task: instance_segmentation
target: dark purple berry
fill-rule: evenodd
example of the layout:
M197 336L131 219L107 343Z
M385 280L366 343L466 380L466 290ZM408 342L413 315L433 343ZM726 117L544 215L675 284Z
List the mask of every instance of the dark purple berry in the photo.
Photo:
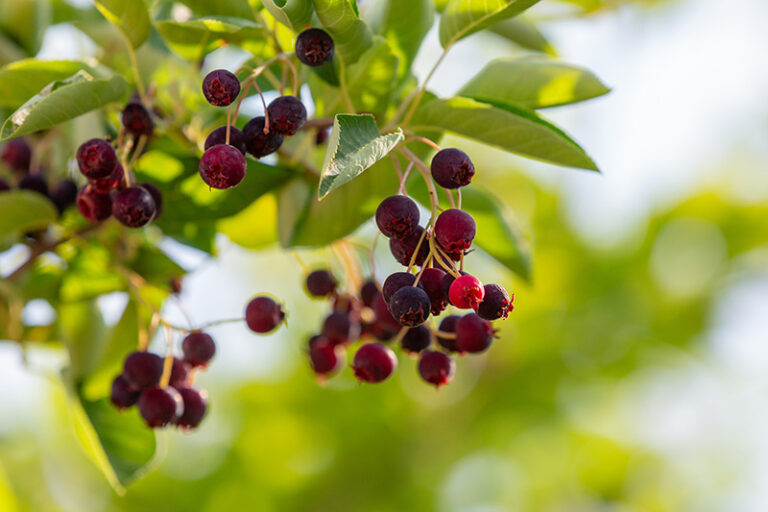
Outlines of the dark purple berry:
M438 334L436 334L436 339L439 345L451 352L459 351L456 346L455 328L460 316L456 315L450 315L442 319L438 329ZM440 333L446 333L452 336L441 336Z
M455 362L447 355L441 352L427 350L422 353L418 365L418 370L420 375L425 381L438 387L447 384L453 378L455 371Z
M369 343L362 346L355 354L353 362L354 373L359 380L371 383L377 383L386 380L394 371L397 367L397 359L393 351L387 347L379 343Z
M415 354L420 352L430 346L432 340L430 331L425 325L420 325L413 328L408 329L401 341L401 344L404 351Z
M335 312L326 317L324 322L322 334L334 345L344 344L354 340L357 336L354 327L349 314L341 312Z
M162 192L154 185L150 183L140 183L139 186L147 191L152 197L154 201L156 210L155 215L153 220L159 219L163 212L163 201Z
M460 352L477 353L485 351L491 345L495 332L490 322L480 317L474 313L470 313L461 317L456 323L456 347Z
M327 140L330 135L331 131L331 127L324 127L326 128L321 128L317 130L315 140L315 144L319 146L323 144Z
M404 266L408 266L416 248L418 246L419 250L414 262L417 265L422 267L429 253L429 244L426 235L423 239L421 238L424 228L417 226L414 233L403 239L391 238L389 243L391 252L393 256L398 262Z
M175 422L183 413L184 402L178 391L171 387L164 388L156 387L151 387L143 391L138 401L138 408L147 425L152 428L159 428Z
M240 83L237 77L229 71L222 69L218 69L207 74L203 81L202 90L205 97L210 104L216 106L228 106L236 100L240 92Z
M444 211L439 215L435 225L435 236L438 243L450 253L457 253L469 249L476 234L476 227L475 222L471 215L461 210L455 209L449 209Z
M268 113L270 130L279 135L291 136L297 132L306 121L307 113L303 103L297 98L293 96L280 96L271 102L268 107Z
M412 327L422 324L429 316L431 307L429 299L425 291L420 288L411 286L407 286L400 289L393 295L389 303L390 310L393 316L401 325Z
M154 201L150 193L142 187L137 186L133 186L118 191L113 200L112 213L117 220L126 226L134 228L142 227L151 221L155 217L156 207Z
M204 390L200 390L187 386L180 386L175 388L181 397L183 404L183 413L173 422L178 426L184 429L194 429L199 425L206 413L208 400L208 393Z
M312 297L325 297L333 293L336 289L338 283L332 274L327 270L322 269L311 272L306 279L306 284L307 290Z
M376 284L373 280L368 280L362 285L360 293L360 297L363 303L367 307L372 308L375 300L377 296L380 292Z
M442 285L442 281L447 274L443 270L436 268L428 268L422 272L419 284L429 297L431 305L431 314L438 315L444 310L447 305L447 294L443 293Z
M402 239L412 235L417 229L420 216L419 210L417 205L414 201L407 197L402 195L395 195L387 198L382 201L377 208L375 216L376 223L380 231L387 237Z
M213 188L220 189L226 189L231 188L239 184L245 176L247 169L247 164L244 156L235 148L228 145L221 144L212 147L206 151L201 159L199 167L199 172L204 182Z
M334 53L334 42L330 35L322 29L314 28L309 28L300 33L297 38L295 48L295 52L298 59L307 66L316 67L321 66L331 61Z
M155 386L159 383L163 370L163 358L153 353L147 352L137 351L132 353L125 359L123 369L123 375L131 386L140 390Z
M184 356L184 360L193 366L207 366L214 355L216 350L215 342L211 336L203 332L196 331L188 334L182 342L182 351Z
M11 169L17 171L25 171L29 169L31 160L31 150L28 144L22 139L12 139L3 144L0 148L0 159Z
M483 300L485 291L483 285L476 277L469 275L462 275L453 281L449 289L449 299L451 303L458 308L463 309L476 309Z
M385 301L389 303L395 292L406 286L412 286L416 279L416 276L407 272L396 272L387 277L382 286L382 293Z
M489 284L484 286L484 298L477 308L477 314L482 318L487 320L506 319L513 308L512 300L514 296L511 297L504 288L496 284Z
M109 194L100 194L91 185L86 185L79 190L76 201L77 206L83 217L92 222L96 222L104 220L108 218L112 215L112 200Z
M439 151L433 158L431 164L431 174L435 181L441 186L447 189L455 189L469 184L475 172L474 166L468 155L462 151L456 148L449 148Z
M110 399L114 406L119 409L125 409L135 405L139 398L140 393L137 389L133 388L126 378L121 373L113 380L111 388Z
M60 213L62 212L75 203L78 191L77 185L71 180L65 179L60 181L54 186L50 192L50 198L56 205Z
M115 169L118 163L115 151L109 143L101 139L92 139L80 145L77 154L77 160L80 170L87 179L96 179L108 177Z
M310 342L309 351L310 363L315 373L319 375L326 375L338 370L341 366L343 358L343 350L332 343L328 339L323 336L315 336Z
M177 388L187 384L189 376L189 366L184 360L174 357L172 362L171 373L169 379L169 385Z
M122 113L122 123L126 132L136 137L143 135L149 136L153 134L154 124L148 111L140 102L131 102L126 105Z
M207 150L214 146L222 144L226 144L226 138L227 126L225 125L213 130L206 139L204 145L204 149ZM229 145L234 147L240 151L244 156L246 152L246 146L244 133L234 126L230 126L230 132Z
M251 330L257 333L266 333L271 331L277 327L283 320L285 315L280 306L271 297L260 296L251 300L246 307L245 314L246 323Z
M265 120L264 116L259 116L252 119L244 126L243 133L246 150L254 157L259 158L266 156L273 153L279 149L283 142L284 138L283 136L271 130L267 133L264 133L265 124Z
M371 329L371 333L380 341L387 341L393 338L402 327L398 321L393 317L382 294L378 294L374 302L373 308L375 315L375 321Z
M33 191L46 196L48 195L48 185L46 180L42 174L33 174L29 173L22 177L18 185L19 189Z
M94 179L89 180L89 184L100 194L107 194L112 190L118 188L123 184L124 176L124 170L122 165L119 162L112 173L106 177L102 178Z

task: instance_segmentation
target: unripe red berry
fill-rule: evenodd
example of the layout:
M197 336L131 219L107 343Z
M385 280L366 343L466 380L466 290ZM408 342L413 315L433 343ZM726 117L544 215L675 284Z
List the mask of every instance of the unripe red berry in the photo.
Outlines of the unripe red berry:
M438 152L433 158L431 164L431 174L435 181L441 186L448 189L455 189L469 184L475 172L474 166L468 155L462 151L456 148L447 148Z
M123 371L123 375L128 382L133 388L141 390L155 386L159 383L163 370L163 359L159 356L153 353L140 351L136 351L127 356L124 362Z
M496 284L489 284L484 286L484 298L477 308L477 312L480 317L487 320L506 319L513 308L512 300L514 296L511 297L504 288Z
M109 194L111 190L117 188L124 183L124 170L122 165L118 163L112 173L106 177L102 178L88 180L89 184L95 189L95 191L101 194Z
M429 316L431 307L429 299L426 293L421 288L409 286L400 289L393 295L389 303L390 310L393 316L401 325L412 327L422 324Z
M260 296L251 300L247 306L245 312L246 323L251 330L257 333L266 333L271 331L277 327L283 320L285 315L280 306L270 297Z
M455 363L452 358L442 352L426 350L422 353L419 361L418 368L419 374L425 381L438 387L449 383L452 379L455 373Z
M449 298L451 303L455 306L461 309L476 309L483 299L485 291L483 285L476 277L469 275L463 275L454 280L449 289Z
M125 409L135 405L139 398L140 393L138 390L131 386L127 379L121 374L113 380L111 388L110 399L114 406L119 409Z
M435 237L439 244L450 253L459 253L470 248L476 233L476 227L475 222L471 215L461 210L455 209L449 209L444 211L439 215L435 224Z
M359 380L371 383L376 383L384 381L394 372L397 367L397 359L393 351L380 343L369 343L362 346L355 354L353 362L354 373Z
M186 386L180 386L175 388L181 397L183 404L183 413L173 422L178 426L184 429L195 429L201 422L206 413L208 401L208 393L204 390L198 390L192 387Z
M334 292L338 284L334 276L327 270L322 269L311 272L306 279L306 288L310 295L314 297L326 297Z
M205 151L199 165L199 172L204 182L213 188L220 189L226 189L231 188L237 185L242 181L246 174L247 168L247 163L242 153L231 145L219 144Z
M277 135L293 136L303 125L306 121L307 113L303 103L297 98L293 96L280 96L271 102L268 107L268 114L270 127L270 131L274 131Z
M122 123L126 132L136 137L143 135L149 136L153 134L154 125L149 112L141 103L136 102L132 102L127 104L122 113Z
M391 238L389 243L391 252L393 256L398 262L404 266L408 266L417 246L420 248L414 261L415 265L422 266L424 263L429 253L429 244L426 236L422 239L422 234L425 230L420 226L416 226L415 232L403 239ZM419 240L421 240L421 244L419 246Z
M382 293L385 301L389 303L394 293L404 287L413 285L416 279L416 276L407 272L397 272L388 276L385 280L382 286Z
M78 208L83 217L92 222L96 222L104 220L108 218L112 215L112 200L109 194L99 194L91 185L86 185L79 190L76 202Z
M0 159L11 169L17 171L25 171L29 169L31 160L31 150L28 144L22 139L16 138L8 141L0 147Z
M193 366L207 366L215 354L216 350L216 345L213 339L209 334L200 331L196 331L188 334L182 342L182 351L184 356L184 360Z
M204 145L204 150L207 150L214 146L222 144L226 144L226 138L227 126L225 125L213 130L206 139ZM234 147L240 151L244 156L246 152L246 146L244 133L234 126L230 126L230 132L229 145Z
M222 69L218 69L207 74L202 83L202 90L205 97L210 104L216 106L228 106L236 100L240 92L240 83L237 77L232 73L227 70Z
M377 208L375 216L376 223L380 231L387 237L394 238L403 239L414 233L417 229L420 216L419 209L416 203L408 197L401 195L395 195L387 198L382 201Z
M305 30L297 36L295 51L297 58L306 65L313 67L321 66L331 61L334 53L334 42L330 35L322 29L314 28L310 28Z
M457 315L450 315L443 318L438 328L438 334L436 334L436 339L439 345L451 352L456 352L457 350L455 332L456 324L460 317ZM455 335L450 337L440 335L440 333L445 333Z
M138 408L147 425L153 428L163 427L176 421L182 416L184 403L182 398L178 391L171 387L164 388L156 387L152 387L142 391L141 395L138 401Z
M470 313L461 317L456 324L456 346L458 350L462 352L475 353L483 352L491 345L495 332L490 322L483 319L474 313Z
M113 216L120 222L126 226L134 228L142 227L147 224L154 218L156 209L154 201L150 193L142 187L137 186L133 186L118 191L113 200L112 211Z
M443 278L447 275L443 270L436 268L428 268L423 270L419 284L429 297L431 305L431 311L432 315L438 315L447 307L447 294L443 293L442 282Z
M265 126L265 116L257 116L252 119L244 126L243 133L246 149L250 154L256 158L261 158L277 151L281 146L284 140L284 136L271 130L267 133L264 132Z
M449 293L450 287L453 283L456 278L450 273L446 273L446 275L442 279L441 283L441 287L443 294L446 298L449 298ZM459 270L459 275L469 275L467 272Z
M48 185L44 176L40 174L34 174L28 173L19 181L18 188L24 190L33 191L45 196L48 196Z
M404 351L414 354L419 353L430 346L432 339L430 330L425 325L421 325L408 329L401 341L401 345Z
M116 153L110 144L104 140L100 139L92 139L81 144L77 152L77 160L80 170L86 178L91 179L105 178L113 172L118 162Z

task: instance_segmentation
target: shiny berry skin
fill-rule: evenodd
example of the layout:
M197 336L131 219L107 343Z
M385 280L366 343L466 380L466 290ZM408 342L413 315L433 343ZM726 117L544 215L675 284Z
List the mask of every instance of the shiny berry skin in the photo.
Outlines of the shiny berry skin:
M50 191L50 198L56 205L60 213L62 212L75 203L78 191L77 185L71 180L65 179L58 182Z
M234 74L227 70L221 69L217 69L207 74L202 83L202 90L205 97L210 104L216 106L228 106L236 100L240 92L241 85L238 79Z
M395 195L387 198L382 201L377 208L375 216L376 223L380 231L387 237L392 238L403 239L417 231L420 215L418 207L416 203L408 197L401 195Z
M343 362L343 350L332 343L328 339L323 336L315 336L310 340L309 351L310 362L314 372L319 375L326 375L336 371L340 368Z
M450 253L457 253L469 249L476 234L476 225L474 220L471 215L461 210L455 209L449 209L444 211L439 215L435 225L435 236L438 243Z
M189 365L184 360L174 357L172 362L171 373L169 379L169 385L177 387L186 385L189 377Z
M265 120L264 116L259 116L250 120L244 127L243 132L246 151L256 158L260 158L273 153L280 148L284 140L284 136L270 130L268 133L264 133L265 124Z
M123 375L130 385L136 389L141 390L155 386L159 383L163 370L163 358L153 353L139 351L135 351L125 359L123 369Z
M270 130L279 135L291 136L297 132L306 121L307 117L307 112L302 102L297 98L293 96L281 96L272 101L268 107L268 113Z
M127 379L121 374L114 379L111 386L110 399L113 405L120 410L128 408L136 404L139 398L140 392L131 386Z
M207 410L208 394L205 390L198 390L192 387L186 386L177 386L175 389L181 397L183 404L183 413L175 419L174 424L184 429L194 429L200 424Z
M275 329L283 320L285 315L279 304L269 297L263 296L259 296L251 300L246 307L245 314L246 323L251 330L257 333L266 333Z
M298 59L307 66L314 67L322 66L332 60L334 52L334 42L330 35L322 29L314 28L310 28L305 30L297 36L295 47L295 52Z
M406 332L401 341L401 345L404 351L414 354L418 353L429 347L432 340L431 333L427 327L423 325L420 325L413 328L411 328Z
M506 319L513 308L512 300L514 296L511 297L504 288L496 284L489 284L484 286L484 297L482 301L476 309L478 315L487 320Z
M453 275L449 273L445 273L447 274L442 278L441 284L441 288L444 295L447 299L449 297L449 293L450 287L455 279ZM468 273L460 270L459 273L461 275L469 275Z
M163 427L176 421L182 416L184 404L183 399L177 390L172 387L163 388L157 387L152 387L143 391L138 401L139 412L149 427L154 428Z
M124 176L124 170L122 165L118 163L112 173L106 177L102 178L88 180L89 184L100 194L107 194L112 190L119 187L123 184Z
M182 342L182 349L184 360L193 366L207 366L215 354L216 350L216 345L213 339L209 334L200 331L196 331L188 334Z
M418 226L414 233L403 239L391 238L389 243L391 252L393 256L398 262L404 266L408 266L416 248L418 245L419 250L414 262L418 266L423 265L429 253L429 244L425 235L420 246L419 241L425 228Z
M397 359L393 351L380 343L369 343L360 347L355 354L353 361L353 369L356 377L361 381L372 383L376 383L384 381L394 372L397 367Z
M349 342L356 338L352 322L349 314L341 312L334 312L324 319L322 334L334 345L344 344Z
M423 270L419 284L429 297L431 305L431 314L438 315L447 307L447 294L443 293L442 281L447 274L443 270L436 268L429 268Z
M443 318L438 328L439 332L454 334L455 335L455 328L460 316L456 315L450 315ZM440 336L440 334L436 334L436 339L439 345L451 352L455 352L458 351L456 344L456 337L450 337Z
M335 278L328 270L321 269L311 272L306 279L306 288L310 295L314 297L326 297L334 292L338 284Z
M451 357L442 352L426 350L422 353L418 365L418 370L420 375L425 381L438 387L449 383L452 379L455 373L455 363Z
M226 189L231 188L239 184L245 176L247 169L247 163L242 153L231 145L220 144L207 149L201 159L199 167L199 172L204 182L214 189Z
M136 228L144 226L154 218L156 210L154 201L150 193L142 187L137 186L133 186L118 191L113 200L112 213L115 218L124 225L128 227Z
M118 163L116 152L109 143L101 139L92 139L80 145L77 154L77 160L79 168L83 175L90 180L108 177L115 169Z
M156 210L155 211L155 215L153 220L159 219L162 214L163 210L163 201L162 192L154 185L150 183L140 183L139 186L147 191L152 197L154 201Z
M474 313L470 313L461 317L456 323L456 347L460 352L479 353L488 349L492 342L495 332L490 322L480 317Z
M206 139L204 145L204 149L207 150L214 146L222 144L226 144L226 138L227 126L221 126L210 133ZM246 152L246 146L244 134L237 128L231 125L230 132L229 145L234 147L240 151L244 156Z
M363 303L367 307L372 308L377 296L380 292L376 284L373 280L368 280L362 285L360 293L360 297Z
M416 276L407 272L396 272L387 277L382 286L382 293L385 301L389 303L395 292L406 286L412 286L416 279Z
M131 102L126 105L122 113L122 123L126 132L136 137L143 135L149 136L153 134L154 124L148 111L141 103L135 102Z
M474 166L468 155L462 151L456 148L447 148L438 152L433 158L431 164L431 173L434 180L441 186L447 189L455 189L469 184L475 172Z
M31 160L31 150L28 144L22 139L17 138L8 141L0 147L0 159L11 169L17 171L25 171L29 169Z
M48 185L46 179L41 174L25 174L19 182L18 187L19 189L33 191L46 196L48 195Z
M104 220L108 218L112 215L112 200L109 194L99 194L91 185L86 185L80 189L77 196L76 203L79 210L83 217L92 222L96 222Z
M451 304L461 309L476 309L483 300L485 292L483 285L476 277L469 275L463 275L454 280L449 289L449 297Z
M422 324L429 316L431 307L429 299L425 291L417 287L409 286L400 289L393 295L389 303L390 310L394 318L401 324L405 326L412 327Z

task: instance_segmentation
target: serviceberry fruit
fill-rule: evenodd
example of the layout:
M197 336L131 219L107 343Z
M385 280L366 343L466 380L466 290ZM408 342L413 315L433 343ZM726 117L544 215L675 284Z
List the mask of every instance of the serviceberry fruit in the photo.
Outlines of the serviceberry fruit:
M278 97L268 105L269 129L279 135L291 136L297 132L306 121L307 113L303 104L297 97L287 95Z
M353 361L353 369L356 376L360 381L365 381L371 383L376 383L384 381L394 372L397 367L397 359L393 351L380 343L369 343L360 347L355 354Z
M436 268L429 268L423 270L419 284L429 297L431 305L431 314L438 315L447 307L447 294L443 293L442 281L447 274L443 270Z
M122 165L118 163L112 173L106 177L88 180L89 184L100 194L107 194L112 190L119 187L123 184L124 176L124 170Z
M485 292L483 285L476 277L469 275L463 275L454 280L449 289L449 299L451 303L458 308L463 309L476 309L483 300Z
M198 390L192 387L186 386L175 387L182 400L183 413L175 419L174 423L178 426L184 429L194 429L200 424L207 410L208 396L206 390Z
M418 353L429 347L431 343L431 334L428 328L424 325L421 325L408 329L401 341L401 345L404 351L414 354Z
M151 194L145 189L139 186L131 186L118 191L113 200L112 211L113 216L120 222L128 227L136 228L144 226L154 218L156 210L155 204Z
M126 105L122 113L122 123L126 132L138 138L142 135L151 136L154 129L154 124L148 111L140 102L131 102Z
M212 337L205 332L195 331L188 334L182 342L182 349L184 360L193 366L206 366L213 357L216 351L216 345Z
M306 284L307 290L312 297L325 297L334 293L338 284L335 278L328 270L320 269L312 272L306 277Z
M162 192L154 185L150 183L140 183L139 186L149 192L153 199L155 204L155 215L153 220L159 219L163 212L163 201Z
M475 222L471 215L461 210L455 209L449 209L444 211L439 215L435 224L435 236L438 243L450 253L460 253L470 248L476 233L476 227Z
M77 196L76 203L79 210L86 219L92 222L96 222L104 220L108 218L112 215L112 200L109 194L100 194L90 185L86 185L80 189Z
M393 338L402 327L398 321L393 317L382 294L378 294L374 302L373 308L376 319L371 329L373 335L380 341L387 341Z
M360 297L364 305L372 309L375 299L380 292L376 284L373 280L368 280L362 285L360 293Z
M439 345L451 352L455 352L458 351L456 344L456 336L448 337L438 334L441 332L455 335L456 324L460 317L457 315L450 315L445 317L444 317L439 325L438 332L436 335L436 339Z
M104 178L111 175L118 163L116 152L109 143L101 139L92 139L80 145L76 155L79 168L83 175L89 179L95 179Z
M43 175L27 173L19 182L18 187L19 189L33 191L46 196L48 195L48 185L46 180Z
M456 347L460 352L477 353L485 351L491 345L495 332L490 322L480 317L474 313L470 313L461 317L456 323Z
M135 351L125 359L123 369L123 375L130 385L136 389L141 390L155 386L159 383L163 370L163 359L159 356L153 353L140 351Z
M420 375L425 381L438 387L449 383L453 378L455 371L455 363L451 357L442 352L427 350L421 354L418 365L418 370Z
M395 292L406 286L412 286L416 279L416 276L407 272L396 272L387 277L382 286L382 293L385 301L389 303Z
M31 160L31 150L28 144L22 139L17 138L7 142L0 147L0 159L11 169L17 171L25 171L29 169Z
M322 66L332 60L334 52L334 42L330 35L322 29L314 28L310 28L305 30L297 36L295 47L295 52L298 59L307 66L314 67Z
M449 293L450 287L456 278L450 273L446 273L446 274L442 279L441 283L441 287L443 294L447 298L449 298ZM459 275L469 275L467 272L459 270Z
M431 307L429 299L425 291L420 288L411 286L407 286L397 291L392 297L389 303L390 310L393 316L401 325L412 327L422 324L429 316Z
M266 133L264 132L265 126L265 120L264 116L257 116L249 121L244 127L243 133L246 150L257 159L273 153L280 148L285 137L271 130Z
M176 387L178 387L186 385L189 377L189 366L184 360L174 357L172 362L171 373L169 379L169 385Z
M455 189L469 184L475 172L474 166L468 155L459 149L455 148L449 148L439 151L433 158L431 164L431 173L434 180L441 186L447 189Z
M251 330L257 333L266 333L271 331L277 327L283 320L285 315L279 304L269 297L263 296L259 296L251 300L246 307L245 314L246 323Z
M110 399L113 405L120 410L128 408L136 404L139 398L140 393L137 389L133 388L126 378L121 373L113 381L111 387Z
M506 319L513 308L512 299L504 288L496 284L489 284L484 286L484 297L482 301L476 309L478 315L482 318L487 320Z
M415 232L403 239L391 238L389 244L391 253L396 260L404 266L408 266L417 246L419 246L419 250L415 259L414 263L419 266L423 265L429 253L429 244L426 236L421 239L424 228L417 226ZM420 238L422 243L419 245Z
M318 146L323 144L327 140L330 135L331 131L331 127L324 127L326 128L321 128L317 131L315 139L315 144Z
M137 404L141 415L149 427L156 428L163 427L176 421L182 416L184 404L182 397L173 387L159 388L161 387L153 387L143 390Z
M343 351L323 336L315 336L310 340L309 351L310 363L315 373L319 375L326 375L336 371L341 367L343 360Z
M238 79L234 74L227 70L221 69L217 69L207 74L202 83L202 90L205 97L210 104L216 106L227 106L234 102L240 93L240 83Z
M231 145L220 144L207 149L201 159L199 167L199 172L204 182L213 188L220 189L226 189L231 188L239 184L245 176L247 169L247 163L242 153Z
M335 312L327 316L323 324L323 328L322 333L332 344L337 345L347 343L355 338L353 331L353 324L348 314L341 312Z
M375 216L376 223L380 231L387 237L392 238L403 239L414 233L417 229L420 216L419 210L417 205L414 201L407 197L402 195L395 195L387 198L382 201L377 208Z
M226 138L227 126L221 126L210 133L206 139L204 145L204 150L207 150L214 146L221 144L226 144ZM240 151L244 156L246 152L246 145L244 133L234 126L230 126L230 132L229 145L234 147Z

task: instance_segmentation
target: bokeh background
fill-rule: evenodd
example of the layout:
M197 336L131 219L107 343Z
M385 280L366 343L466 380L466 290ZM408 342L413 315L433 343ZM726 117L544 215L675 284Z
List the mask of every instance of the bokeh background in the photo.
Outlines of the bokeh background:
M594 13L574 18L558 3L545 1L530 12L564 60L590 68L614 89L610 95L580 106L549 111L547 115L576 135L605 172L601 175L539 165L466 141L453 141L471 153L478 169L477 182L496 190L529 235L534 249L533 283L523 283L479 253L468 261L485 282L499 281L516 293L516 308L491 350L481 357L460 359L455 382L437 392L419 382L414 361L403 359L396 377L380 386L358 386L348 371L323 387L316 383L301 350L325 309L302 294L302 268L277 247L256 253L244 250L221 237L216 260L169 242L163 247L189 270L180 302L197 323L235 316L253 293L270 292L285 300L290 324L272 337L254 337L242 326L220 326L213 331L220 348L212 368L198 379L211 395L210 415L195 434L162 433L163 453L154 470L119 497L77 442L65 393L56 375L60 353L29 348L24 362L18 345L0 342L0 512L96 511L412 511L469 512L526 511L763 511L768 509L768 227L768 67L766 63L768 5L762 0L678 0L643 2L583 1ZM492 34L480 34L456 46L431 83L440 95L452 94L489 59L520 51ZM97 47L70 25L56 25L47 30L40 58L73 58L93 55ZM424 74L440 53L437 36L432 32L417 62ZM127 298L115 293L101 301L106 317L116 323ZM24 256L12 250L0 259L0 273L5 276ZM236 61L239 56L224 49L209 57L206 67ZM45 309L24 311L27 323L46 322ZM376 255L380 275L394 268L384 250ZM308 263L329 261L326 252L302 253ZM373 231L369 226L354 236L367 244ZM167 316L182 319L179 306L169 304ZM358 0L362 9L375 2Z

